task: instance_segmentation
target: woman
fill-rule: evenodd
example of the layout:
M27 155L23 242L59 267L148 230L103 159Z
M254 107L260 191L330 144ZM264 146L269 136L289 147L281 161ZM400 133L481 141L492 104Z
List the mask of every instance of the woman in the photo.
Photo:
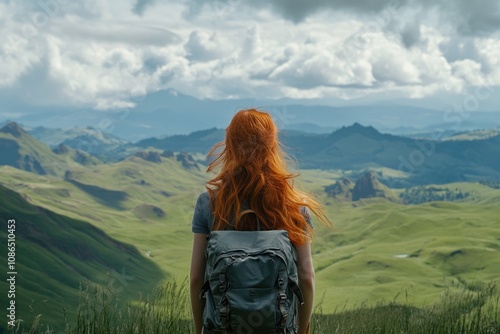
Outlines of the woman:
M269 114L255 109L245 109L236 113L226 131L225 141L215 145L207 156L213 156L217 150L223 149L209 165L207 172L211 172L217 167L221 167L219 173L207 183L206 187L208 191L200 195L196 204L193 220L194 239L190 275L190 294L196 334L202 333L202 320L203 306L199 298L199 293L203 284L205 268L205 254L207 243L207 236L211 230L224 230L243 208L251 208L259 219L261 229L270 230L285 229L297 252L299 285L304 297L304 304L299 307L298 316L298 334L308 333L313 308L314 294L314 271L311 253L311 236L313 232L309 214L311 210L321 222L330 225L329 221L322 211L320 205L308 195L294 187L293 179L299 175L287 172L286 156L278 140L278 129ZM255 217L246 214L243 219L237 221L231 227L237 230L255 229Z

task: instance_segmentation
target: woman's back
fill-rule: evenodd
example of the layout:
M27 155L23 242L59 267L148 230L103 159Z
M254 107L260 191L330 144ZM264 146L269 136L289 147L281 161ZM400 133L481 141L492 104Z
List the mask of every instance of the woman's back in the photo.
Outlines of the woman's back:
M198 298L200 291L205 291L207 283L212 291L219 285L220 292L226 293L229 285L225 284L225 269L215 277L211 277L215 269L211 267L207 267L207 240L214 240L209 236L215 232L227 238L235 238L239 231L260 229L266 231L285 230L281 233L293 244L297 260L298 288L303 294L303 303L298 310L298 334L307 333L313 306L314 292L314 268L312 262L310 243L313 232L310 216L310 209L322 223L329 224L329 220L322 211L320 205L308 194L298 189L294 183L294 178L300 174L287 172L287 161L291 162L279 144L277 126L268 113L252 109L237 112L226 130L225 141L215 144L208 156L217 155L207 168L207 172L216 172L215 176L206 183L207 191L199 195L195 208L192 225L194 236L190 281L192 307L196 333L200 334L203 328L210 333L209 326L203 319L217 319L218 324L225 323L228 305L226 297L221 297L217 305L216 317L206 315L210 308L205 308L205 318L203 304ZM280 304L280 312L285 316L287 307L283 299L279 301L269 301L269 308ZM256 232L254 240L251 234L245 234L245 244L251 246L253 242L258 243L258 235L266 235ZM232 255L228 260L228 267L249 254L245 253ZM256 266L253 270L246 270L250 275L255 274L262 268ZM247 209L252 209L252 214L240 215ZM251 307L251 297L246 304ZM228 244L232 245L234 240L228 240ZM216 248L217 242L209 244ZM233 229L235 233L225 233ZM242 289L248 292L254 289ZM279 283L284 278L278 278ZM274 287L274 282L268 282Z
M192 232L194 233L209 234L213 228L212 224L214 217L210 205L210 194L206 191L199 195L195 205L194 213L192 223ZM256 218L252 215L247 215L247 219L241 228L243 230L256 230ZM312 227L311 218L309 209L305 206L301 206L299 209L305 220L307 221L308 225ZM248 209L252 209L246 202L242 202L242 211Z

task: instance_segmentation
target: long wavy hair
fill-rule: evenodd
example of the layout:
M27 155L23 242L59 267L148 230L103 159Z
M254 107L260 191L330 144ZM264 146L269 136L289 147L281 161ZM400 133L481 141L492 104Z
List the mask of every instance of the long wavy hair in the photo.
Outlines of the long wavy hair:
M286 229L292 243L299 245L310 241L313 231L301 211L300 206L308 207L316 216L322 222L330 226L330 222L323 212L319 203L306 193L294 187L294 179L301 174L287 172L287 160L293 163L283 150L278 138L278 128L268 113L254 109L245 109L236 113L226 130L225 140L214 145L207 156L216 158L208 165L207 172L213 171L220 166L221 170L215 177L207 182L206 187L210 196L210 205L214 218L212 225L213 230L224 230L229 223L236 230L256 230L255 216L247 214L239 217L244 203L256 213L262 230Z

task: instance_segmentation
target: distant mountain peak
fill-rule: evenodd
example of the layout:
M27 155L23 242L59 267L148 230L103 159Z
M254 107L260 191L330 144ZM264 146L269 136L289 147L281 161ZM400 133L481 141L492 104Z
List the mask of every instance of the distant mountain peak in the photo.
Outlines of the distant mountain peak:
M19 138L22 136L28 134L15 122L10 122L2 128L1 127L0 132L7 133L12 135L17 138Z
M350 127L355 128L364 128L366 127L357 122L356 122Z
M346 131L368 133L372 133L379 134L381 133L372 126L365 126L357 122L356 121L353 125L341 128L341 129L345 129Z
M331 133L330 136L335 138L344 137L355 134L360 134L367 137L374 138L379 138L384 135L382 134L372 126L364 126L357 122L356 122L349 126L344 126L337 130Z

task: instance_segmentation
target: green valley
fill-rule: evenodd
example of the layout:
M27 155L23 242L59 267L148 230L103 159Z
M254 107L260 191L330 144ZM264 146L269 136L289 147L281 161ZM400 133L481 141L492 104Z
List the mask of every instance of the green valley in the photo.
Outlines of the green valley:
M0 215L4 239L7 219L19 220L17 261L19 268L19 318L30 317L29 305L34 305L46 323L63 324L62 305L76 307L80 282L88 281L103 286L109 285L110 275L122 273L135 278L123 288L123 299L136 299L139 293L147 294L158 282L174 281L181 282L188 276L192 235L190 226L195 202L210 176L205 173L206 166L198 163L189 154L150 148L136 153L118 162L85 165L63 161L53 166L57 173L36 173L11 166L0 166ZM333 229L322 226L313 218L316 234L313 246L317 285L317 301L321 300L324 314L343 308L351 309L363 303L374 304L383 300L405 297L410 304L418 306L433 304L453 282L469 283L495 281L500 275L500 189L476 182L449 183L424 186L445 191L467 193L468 196L449 201L425 201L420 204L404 204L400 197L406 189L391 189L375 180L378 176L404 178L409 176L401 171L384 167L376 167L369 178L377 186L372 196L349 199L334 197L327 189L347 176L354 181L364 174L365 170L301 169L296 185L311 193L324 205L327 215L334 223ZM420 195L426 190L421 189L414 193ZM2 292L7 286L2 282Z
M75 317L75 306L79 300L79 288L86 282L94 285L105 286L122 294L124 298L137 298L139 291L150 291L153 286L151 282L159 281L163 276L162 270L152 261L142 256L135 246L111 238L100 229L88 222L71 218L32 204L15 192L0 185L0 196L2 200L0 214L2 225L0 233L2 240L7 240L7 224L9 220L14 227L12 232L15 236L15 269L17 273L15 281L15 298L17 318L22 319L27 322L33 321L37 314L43 314L42 322L61 330L65 314L68 317ZM3 296L7 296L8 284L3 279L0 285Z

